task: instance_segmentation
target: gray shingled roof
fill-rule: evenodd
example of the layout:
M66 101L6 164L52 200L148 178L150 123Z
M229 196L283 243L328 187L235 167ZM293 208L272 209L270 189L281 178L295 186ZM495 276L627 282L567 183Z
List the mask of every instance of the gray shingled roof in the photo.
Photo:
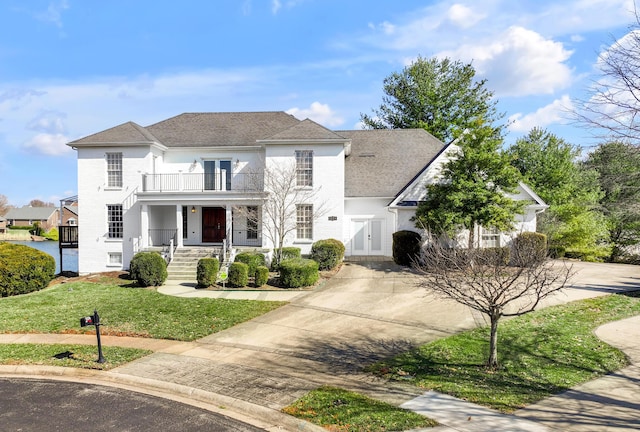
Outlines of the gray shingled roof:
M22 206L24 207L10 209L4 217L8 220L47 220L59 207L34 207Z
M133 122L130 121L111 128L68 143L68 145L76 147L77 146L92 144L98 144L102 143L106 144L117 143L146 143L159 142L148 130Z
M445 145L423 129L385 129L377 130L337 131L336 133L352 140L351 153L345 160L345 197L394 197L424 168L431 162Z
M226 113L185 113L147 127L147 129L165 145L169 147L231 146L256 146L256 140L269 137L301 122L291 115L281 112L228 112Z
M309 119L306 119L298 123L265 139L265 141L294 140L335 140L344 141L345 138L317 123Z

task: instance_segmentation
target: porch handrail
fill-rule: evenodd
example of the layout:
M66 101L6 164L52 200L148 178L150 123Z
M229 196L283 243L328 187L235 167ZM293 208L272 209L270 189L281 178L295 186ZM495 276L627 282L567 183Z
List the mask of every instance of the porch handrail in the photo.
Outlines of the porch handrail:
M228 183L225 170L220 170L213 173L176 173L154 174L142 174L142 188L143 192L224 192L233 191L258 192L263 191L264 187L263 182L263 172L253 173L240 173L232 174Z

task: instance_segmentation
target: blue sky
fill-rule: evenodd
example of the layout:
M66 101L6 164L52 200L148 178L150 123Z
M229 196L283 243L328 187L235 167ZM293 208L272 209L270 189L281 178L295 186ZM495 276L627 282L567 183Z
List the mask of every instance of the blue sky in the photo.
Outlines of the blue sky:
M382 103L382 79L420 57L444 56L472 63L499 101L499 107L512 122L506 142L512 142L535 126L544 127L575 145L593 145L593 138L567 120L566 111L595 77L597 57L617 38L624 36L633 20L633 0L462 0L458 1L308 0L135 0L3 0L0 4L0 192L16 207L35 199L54 202L77 192L76 155L65 143L130 120L144 126L184 112L217 111L287 111L302 119L308 117L331 129L358 129L360 116Z

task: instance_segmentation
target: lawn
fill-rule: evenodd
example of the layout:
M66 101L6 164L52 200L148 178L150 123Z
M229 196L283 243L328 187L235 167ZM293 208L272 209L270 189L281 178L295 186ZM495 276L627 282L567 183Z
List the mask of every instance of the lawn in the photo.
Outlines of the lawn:
M32 365L61 366L88 369L108 370L150 354L152 351L109 346L103 348L104 363L97 363L98 354L96 346L56 344L52 345L38 344L5 344L0 346L0 364L13 365L11 364Z
M411 382L420 387L444 393L508 413L627 365L628 361L622 352L600 341L592 332L602 324L640 314L640 291L588 299L545 309L513 319L501 322L499 329L499 358L501 365L498 370L489 370L483 366L488 356L489 328L480 328L433 342L384 362L377 363L367 370L389 378Z
M0 298L0 333L79 333L95 331L94 327L79 327L80 317L91 315L97 309L101 320L101 334L157 338L190 341L218 332L282 306L284 302L271 302L199 298L181 298L163 295L150 288L137 288L121 285L130 281L114 283L113 279L105 278L94 281L81 281L55 285L42 291L20 296Z
M309 393L289 406L284 408L283 412L309 421L333 431L348 432L374 432L395 431L429 427L437 425L435 421L423 416L359 394L341 389L329 387L322 387Z

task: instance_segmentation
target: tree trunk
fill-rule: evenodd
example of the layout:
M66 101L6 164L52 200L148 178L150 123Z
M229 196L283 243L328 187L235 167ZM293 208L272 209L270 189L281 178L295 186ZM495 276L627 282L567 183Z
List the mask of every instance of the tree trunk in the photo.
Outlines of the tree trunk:
M476 226L474 222L471 227L470 229L469 227L468 247L469 251L470 250L475 248L475 232Z
M490 349L489 358L487 362L487 366L492 369L498 368L498 355L497 346L498 328L499 316L493 316L492 314L491 319Z

